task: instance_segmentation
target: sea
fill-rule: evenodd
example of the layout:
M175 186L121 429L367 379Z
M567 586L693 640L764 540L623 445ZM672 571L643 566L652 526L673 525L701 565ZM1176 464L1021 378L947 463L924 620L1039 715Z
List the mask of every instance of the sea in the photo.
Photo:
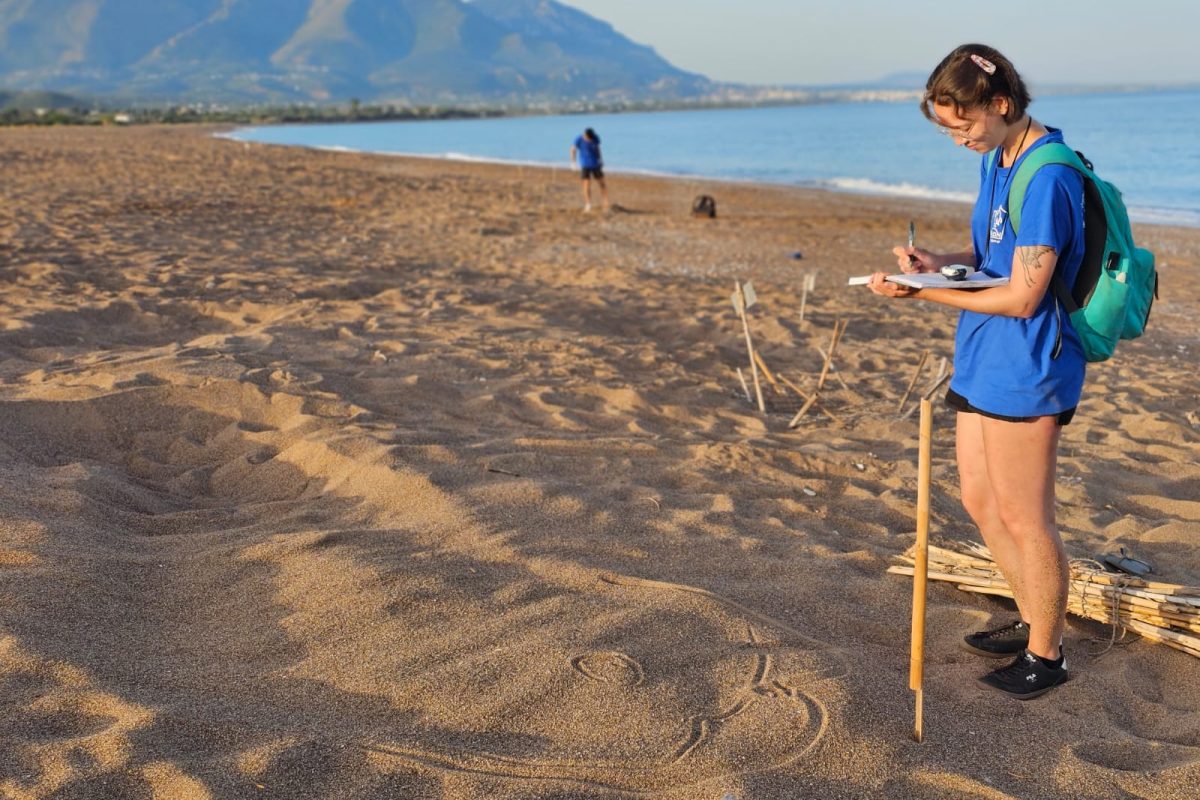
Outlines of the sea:
M594 128L601 138L606 173L631 173L778 184L887 196L972 202L978 186L980 157L943 136L922 116L915 99L908 101L843 102L772 107L605 114L579 114L455 120L261 126L241 129L227 135L237 140L304 147L556 167L569 167L569 147L584 127ZM1041 123L1063 129L1068 144L1092 161L1098 174L1120 187L1134 221L1200 228L1200 90L1049 94L1035 100L1030 111Z

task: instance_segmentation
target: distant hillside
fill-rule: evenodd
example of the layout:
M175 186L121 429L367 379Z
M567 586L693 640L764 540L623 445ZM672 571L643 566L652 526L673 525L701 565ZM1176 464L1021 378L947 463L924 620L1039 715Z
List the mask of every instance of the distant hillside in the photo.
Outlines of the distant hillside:
M0 86L102 95L120 99L267 103L348 100L407 103L595 99L683 100L710 92L713 85L704 77L677 69L649 48L629 41L606 23L552 0L159 0L0 0Z
M37 109L77 109L90 107L92 103L85 99L50 91L35 91L21 92L0 90L0 109L15 109L29 111Z

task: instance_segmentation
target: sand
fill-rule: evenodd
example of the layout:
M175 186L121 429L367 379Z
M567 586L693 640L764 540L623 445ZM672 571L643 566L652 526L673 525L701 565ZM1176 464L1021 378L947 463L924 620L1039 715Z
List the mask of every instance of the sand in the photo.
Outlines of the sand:
M951 354L954 314L919 302L889 302L843 284L848 276L886 267L915 215L922 244L937 249L964 245L967 207L758 186L611 176L614 212L583 214L572 172L272 148L216 139L211 129L0 130L0 796L7 798L731 798L1194 798L1200 781L1200 660L1133 637L1105 652L1109 628L1074 620L1066 633L1073 682L1038 700L1021 704L976 685L990 665L955 647L964 630L1009 616L1007 601L929 586L924 744L911 741L913 695L907 687L910 581L884 572L914 540L917 422L896 409L923 349L933 366ZM1057 511L1070 555L1089 558L1123 545L1156 564L1161 580L1200 585L1200 333L1200 230L1138 227L1139 242L1158 252L1164 288L1147 335L1092 370L1076 421L1065 430ZM759 297L749 323L767 366L811 393L836 319L848 322L820 403L789 431L800 398L764 385L767 414L747 404L734 369L748 370L744 339L730 300L735 278L752 279ZM942 544L976 536L956 497L952 413L936 406L931 537ZM690 219L691 198L715 195L718 219ZM802 323L799 290L806 272L817 273Z

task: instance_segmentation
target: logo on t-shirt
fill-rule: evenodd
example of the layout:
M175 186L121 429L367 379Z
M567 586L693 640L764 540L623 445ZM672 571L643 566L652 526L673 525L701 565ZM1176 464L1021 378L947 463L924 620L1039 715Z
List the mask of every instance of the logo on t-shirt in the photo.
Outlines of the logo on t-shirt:
M1007 210L1003 204L995 208L992 214L992 218L990 232L989 236L991 243L998 243L1002 241L1004 234L1005 223L1007 215Z

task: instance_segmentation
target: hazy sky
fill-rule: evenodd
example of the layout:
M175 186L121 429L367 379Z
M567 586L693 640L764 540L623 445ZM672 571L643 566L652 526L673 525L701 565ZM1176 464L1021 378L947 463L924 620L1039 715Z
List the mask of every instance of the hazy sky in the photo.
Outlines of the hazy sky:
M1200 83L1200 58L1196 54L1200 28L1200 0L1010 0L1004 3L959 3L931 0L835 0L829 3L800 0L559 0L606 21L634 41L651 46L677 66L720 80L751 83L829 84L866 80L897 72L927 72L956 45L972 41L993 45L1009 56L1027 79L1034 83Z

